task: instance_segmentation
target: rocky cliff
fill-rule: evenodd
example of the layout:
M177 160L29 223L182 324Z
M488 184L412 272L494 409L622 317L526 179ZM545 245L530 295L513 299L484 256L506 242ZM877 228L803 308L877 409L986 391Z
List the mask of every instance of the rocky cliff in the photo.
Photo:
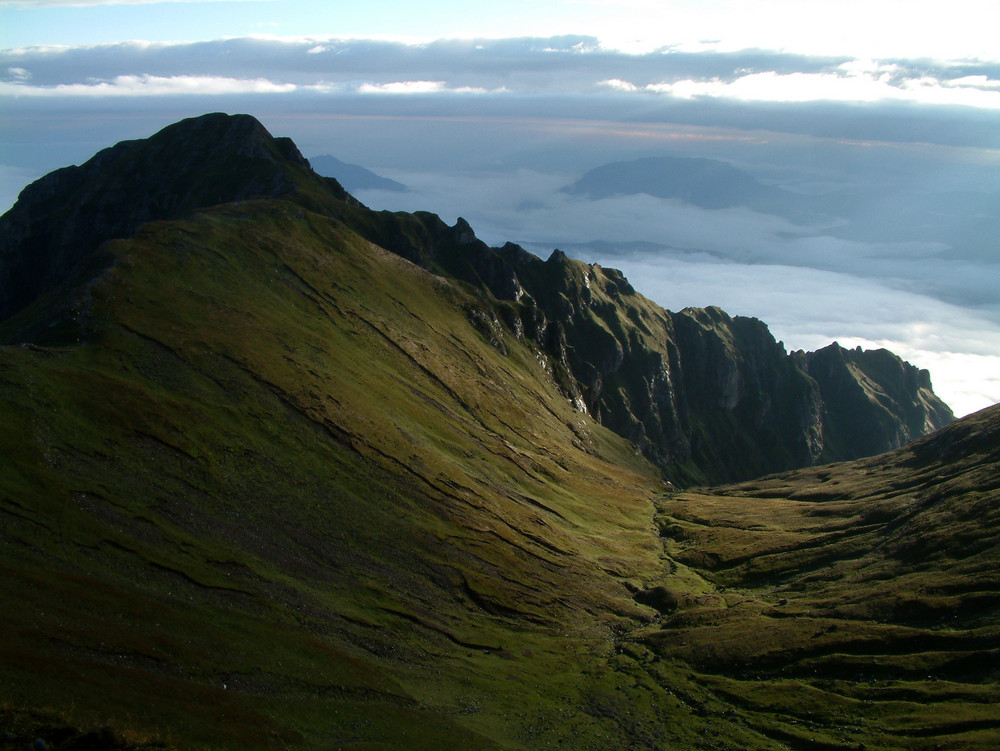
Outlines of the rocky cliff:
M78 334L82 306L70 302L102 268L101 242L131 235L142 224L220 203L279 196L343 224L369 241L431 271L464 282L479 292L466 311L467 320L501 353L512 338L532 343L544 376L554 379L567 399L628 440L679 483L729 481L821 462L854 458L889 450L951 421L951 411L933 393L928 375L887 352L849 352L835 344L816 353L787 353L759 320L729 316L717 307L668 312L635 292L620 272L574 261L558 250L544 261L513 244L494 249L479 240L464 219L450 227L434 214L374 212L352 199L336 182L314 174L290 140L272 138L253 117L214 114L177 123L146 140L123 143L101 152L84 165L56 171L25 189L16 205L0 221L0 335L7 341L36 340L65 330L68 320Z
M481 307L469 311L470 321L501 351L506 337L528 338L538 346L541 362L571 400L608 427L633 442L647 457L667 469L671 478L682 483L732 481L786 469L868 456L897 448L954 420L951 410L933 392L930 375L886 351L848 351L835 343L814 353L788 353L759 319L730 316L717 307L666 311L636 292L619 270L581 263L556 250L544 261L512 243L494 249L479 240L462 217L451 228L433 214L377 214L351 204L339 216L376 243L424 267L464 281L488 293Z
M809 353L796 353L801 364L819 386L824 399L823 432L826 437L825 456L855 458L881 453L885 447L897 448L952 421L953 415L946 405L934 395L928 371L919 369L884 349L866 351L859 348L848 350L834 343L822 349Z

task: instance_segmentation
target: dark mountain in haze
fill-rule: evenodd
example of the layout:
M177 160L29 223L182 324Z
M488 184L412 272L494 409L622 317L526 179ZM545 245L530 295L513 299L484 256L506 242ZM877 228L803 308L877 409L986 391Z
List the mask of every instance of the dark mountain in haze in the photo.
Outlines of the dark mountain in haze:
M385 190L397 192L406 192L410 189L401 183L381 176L361 166L344 162L330 155L321 155L309 157L309 162L315 172L320 175L337 179L340 184L349 192L361 190Z
M562 189L567 193L586 196L593 199L642 193L662 198L677 198L704 208L725 208L744 205L762 193L784 193L765 186L748 174L724 162L706 158L672 157L651 157L627 162L614 162L591 169L576 181Z
M273 139L252 117L214 115L188 120L110 154L42 180L0 222L5 264L16 261L28 293L0 330L0 746L66 748L709 749L994 747L999 728L996 653L1000 624L999 410L986 410L884 456L788 471L723 488L675 490L664 483L737 478L898 444L950 418L925 374L883 351L786 352L761 322L710 308L669 313L636 293L620 272L572 260L556 250L545 261L514 245L488 248L462 219L451 227L431 213L373 212L305 165L290 142Z
M590 170L573 183L563 188L563 192L588 198L592 200L644 193L658 198L675 199L707 209L746 207L756 211L784 216L794 221L828 217L840 211L841 196L813 197L795 193L762 183L751 175L723 161L705 158L677 157L650 157L632 161L609 163Z
M292 142L272 139L252 117L211 115L173 125L145 141L128 142L102 152L81 167L58 171L27 188L17 205L0 220L7 279L3 294L9 311L45 295L55 295L49 302L0 326L0 336L44 342L85 322L86 294L67 294L67 284L86 291L89 274L101 265L100 242L130 235L142 224L213 204L299 193L301 201L350 227L354 232L424 268L479 288L482 301L467 313L471 322L503 353L510 339L529 341L566 397L632 443L679 481L729 481L820 462L850 459L894 448L952 420L950 410L932 393L928 376L885 352L893 367L866 368L857 364L877 356L871 354L825 357L787 354L760 320L731 317L716 308L668 312L638 294L617 270L584 265L556 250L546 262L512 244L494 249L481 242L463 219L451 228L435 215L373 212L349 197L337 183L312 173ZM702 166L705 173L716 174L715 165Z

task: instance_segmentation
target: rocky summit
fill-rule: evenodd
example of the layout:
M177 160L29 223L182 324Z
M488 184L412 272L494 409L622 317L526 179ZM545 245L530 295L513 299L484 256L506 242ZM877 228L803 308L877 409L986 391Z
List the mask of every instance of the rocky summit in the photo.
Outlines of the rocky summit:
M273 138L253 117L215 114L179 122L146 139L120 144L28 186L0 226L0 748L562 749L995 748L1000 737L999 409L957 420L932 392L929 376L888 352L829 348L787 353L762 322L710 308L668 312L637 293L619 271L575 261L556 249L544 261L514 244L488 248L463 219L450 226L433 214L372 211L310 168L291 141Z

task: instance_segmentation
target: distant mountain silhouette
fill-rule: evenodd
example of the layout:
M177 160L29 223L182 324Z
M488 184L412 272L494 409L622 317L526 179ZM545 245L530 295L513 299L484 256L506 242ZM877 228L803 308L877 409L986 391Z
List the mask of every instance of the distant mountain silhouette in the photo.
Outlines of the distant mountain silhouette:
M385 190L399 192L408 192L409 188L405 185L396 181L381 176L361 166L344 162L330 155L321 155L308 158L314 171L323 176L337 179L345 189L350 192L362 190Z
M746 207L759 212L775 214L794 220L805 220L827 216L836 202L825 196L822 202L813 197L794 193L762 183L751 175L723 161L705 158L675 157L665 156L609 163L590 170L573 183L564 187L562 192L595 200L609 197L645 194L659 198L676 199L707 209Z

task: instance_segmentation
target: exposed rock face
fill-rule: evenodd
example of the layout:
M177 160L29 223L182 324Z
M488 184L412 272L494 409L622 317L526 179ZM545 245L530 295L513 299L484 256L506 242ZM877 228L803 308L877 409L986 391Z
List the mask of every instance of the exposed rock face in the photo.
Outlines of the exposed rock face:
M950 422L954 418L951 412L933 393L928 371L919 369L884 349L865 351L860 348L848 350L835 343L804 356L807 372L820 386L826 407L824 414L824 434L828 435L832 453L845 458L858 458L887 450L882 447L897 448Z
M759 319L731 317L717 307L669 313L637 294L619 271L576 262L557 249L545 262L513 244L491 249L475 237L463 218L450 228L434 215L423 214L414 228L412 220L390 215L372 239L429 269L440 271L490 291L509 334L535 342L564 393L606 426L627 438L680 482L730 481L793 468L886 452L953 421L951 410L932 392L929 375L886 351L848 352L836 344L814 353L788 353ZM499 348L502 334L485 323L498 317L483 310L475 314L481 332Z
M951 411L933 393L928 375L887 352L847 351L835 344L814 353L787 353L760 320L729 316L717 307L669 313L638 294L619 271L574 261L557 249L545 262L514 244L490 249L462 218L451 228L434 214L375 212L362 206L333 181L314 174L290 140L273 138L250 116L208 115L171 126L147 140L122 143L100 153L84 165L57 171L26 188L17 205L0 220L0 322L47 292L81 284L99 270L95 251L103 240L131 235L140 224L220 202L281 196L340 221L362 237L425 268L471 285L481 291L481 305L467 312L468 319L497 350L507 352L506 340L520 340L535 348L541 366L579 408L630 441L674 479L683 483L731 481L821 462L855 458L889 450L952 421Z

